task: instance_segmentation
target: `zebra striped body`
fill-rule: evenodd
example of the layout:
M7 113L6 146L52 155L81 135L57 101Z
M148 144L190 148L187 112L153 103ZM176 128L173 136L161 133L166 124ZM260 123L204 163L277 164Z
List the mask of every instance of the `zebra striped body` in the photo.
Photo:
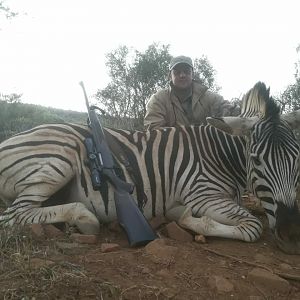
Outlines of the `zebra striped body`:
M115 129L106 129L106 135L119 142L135 174L134 178L141 178L133 197L137 198L137 189L144 192L146 203L139 202L147 218L164 214L170 219L175 220L182 226L200 234L238 239L246 241L255 241L260 237L262 230L261 222L240 205L241 197L247 186L262 202L268 217L270 227L274 233L280 247L287 252L299 253L299 213L295 199L298 176L298 164L299 148L290 126L290 120L281 120L273 102L267 96L262 106L267 108L264 116L259 118L233 118L210 119L209 122L225 131L236 132L238 126L243 135L247 127L249 134L247 138L226 133L211 125L174 128L167 128L144 132L132 132ZM87 161L84 139L91 134L88 127L71 124L50 124L40 126L14 136L0 145L0 197L9 207L0 217L0 223L8 225L31 223L46 223L67 222L78 227L84 233L98 233L100 222L108 222L116 219L113 187L109 184L104 184L101 191L93 191ZM136 182L124 164L115 155L117 171L122 178L129 182ZM108 199L108 214L106 214L103 198ZM286 247L290 238L293 246Z
M245 142L242 138L231 136L211 126L168 128L146 132L132 132L108 129L106 134L111 134L120 142L137 176L142 178L143 189L148 200L143 209L146 217L150 218L157 215L166 214L175 207L186 206L191 207L195 216L206 216L230 224L238 224L242 216L250 217L249 213L238 205L246 185ZM0 170L1 198L10 206L1 218L2 222L17 223L48 223L66 221L73 223L64 216L71 213L62 206L41 207L47 199L66 185L70 184L68 199L60 199L61 203L81 203L101 222L107 222L116 219L112 186L108 185L108 189L104 188L100 193L92 188L88 169L86 165L86 153L82 140L91 134L88 127L68 124L44 125L18 135L4 142L0 149ZM251 241L258 238L261 230L260 223L250 216L257 228L253 233L245 231L243 239ZM132 178L119 161L118 165L128 182L132 182ZM109 197L108 215L106 216L102 197ZM96 231L96 225L92 231Z

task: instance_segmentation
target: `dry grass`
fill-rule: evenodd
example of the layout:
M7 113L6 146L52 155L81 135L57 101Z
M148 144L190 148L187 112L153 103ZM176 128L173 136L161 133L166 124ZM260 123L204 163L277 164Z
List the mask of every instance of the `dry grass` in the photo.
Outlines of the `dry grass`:
M115 282L112 277L108 280L101 276L89 273L85 268L85 264L71 256L66 256L61 253L54 240L38 240L34 238L29 230L25 227L20 228L15 227L11 228L0 229L0 299L8 300L17 299L29 300L46 299L98 299L102 300L111 299L115 300L136 299L158 299L159 295L163 295L163 291L159 287L133 283L128 287L123 287ZM78 263L69 262L73 260Z
M76 265L66 262L57 262L49 260L48 253L56 251L54 242L51 249L46 241L38 241L34 240L29 231L24 228L16 228L0 229L0 299L34 299L35 295L42 299L53 299L53 290L55 289L57 294L67 286L72 286L77 285L82 281L88 281L87 277L81 266ZM37 265L33 263L33 259L39 259L40 264Z

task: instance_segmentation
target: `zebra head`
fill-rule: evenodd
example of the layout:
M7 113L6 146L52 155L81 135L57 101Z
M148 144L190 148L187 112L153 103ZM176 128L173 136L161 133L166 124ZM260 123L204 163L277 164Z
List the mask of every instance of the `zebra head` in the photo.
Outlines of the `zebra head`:
M212 125L231 134L245 136L247 140L247 174L248 190L259 198L268 218L269 225L274 235L276 242L280 249L291 254L300 254L300 216L296 196L299 172L299 167L298 163L299 155L299 145L292 130L300 126L300 111L294 112L290 114L280 115L280 109L269 95L269 89L267 89L264 83L258 82L244 97L242 103L242 111L240 117L209 118L208 122Z

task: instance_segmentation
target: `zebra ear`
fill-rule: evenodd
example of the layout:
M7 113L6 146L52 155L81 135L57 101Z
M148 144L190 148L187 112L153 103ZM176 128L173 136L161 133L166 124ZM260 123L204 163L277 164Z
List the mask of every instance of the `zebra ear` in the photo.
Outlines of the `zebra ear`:
M282 119L289 123L289 124L292 128L293 129L300 129L300 110L298 110L293 112L281 115L281 119Z
M250 131L253 126L259 119L256 115L255 117L250 117L246 118L242 117L226 117L218 118L208 117L207 120L208 124L209 124L223 131L232 135L236 135L240 136L244 135L248 135Z

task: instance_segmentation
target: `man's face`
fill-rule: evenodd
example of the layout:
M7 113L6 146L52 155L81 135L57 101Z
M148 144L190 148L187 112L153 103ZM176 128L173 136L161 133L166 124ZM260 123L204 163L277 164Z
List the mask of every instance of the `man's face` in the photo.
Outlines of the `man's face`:
M171 71L171 79L174 86L179 89L187 89L191 87L192 83L193 71L191 67L189 65L185 64L177 64Z

